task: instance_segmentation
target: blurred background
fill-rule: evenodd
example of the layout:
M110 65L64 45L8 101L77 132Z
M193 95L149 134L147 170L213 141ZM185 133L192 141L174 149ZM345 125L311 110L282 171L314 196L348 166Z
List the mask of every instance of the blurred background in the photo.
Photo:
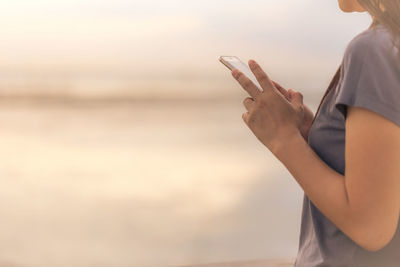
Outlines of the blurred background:
M69 266L164 266L225 261L277 258L294 258L297 250L303 192L281 163L254 137L241 118L244 108L241 101L247 96L218 60L219 55L237 55L245 61L256 58L273 80L302 92L306 103L315 111L324 92L340 63L347 44L357 34L369 26L370 18L365 14L343 14L335 1L305 0L230 0L145 0L13 0L0 3L0 266Z

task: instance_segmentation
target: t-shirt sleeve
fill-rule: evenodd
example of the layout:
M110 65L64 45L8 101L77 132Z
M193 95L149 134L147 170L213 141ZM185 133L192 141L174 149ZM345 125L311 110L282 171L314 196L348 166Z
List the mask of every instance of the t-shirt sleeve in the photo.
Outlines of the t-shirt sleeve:
M364 38L351 43L348 47L343 58L341 76L337 96L335 100L335 106L346 119L348 106L359 107L367 109L376 113L386 118L400 126L400 60L397 56L397 53L383 45L376 40L367 40Z

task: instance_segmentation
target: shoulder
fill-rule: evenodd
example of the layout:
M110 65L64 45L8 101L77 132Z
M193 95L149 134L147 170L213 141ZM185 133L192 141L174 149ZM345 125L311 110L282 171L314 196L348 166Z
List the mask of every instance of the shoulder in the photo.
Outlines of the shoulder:
M391 33L385 27L381 25L377 25L362 32L353 38L347 47L344 56L344 63L349 62L350 60L354 63L367 62L371 61L374 62L384 60L393 60L393 58L397 58L398 49L393 45Z

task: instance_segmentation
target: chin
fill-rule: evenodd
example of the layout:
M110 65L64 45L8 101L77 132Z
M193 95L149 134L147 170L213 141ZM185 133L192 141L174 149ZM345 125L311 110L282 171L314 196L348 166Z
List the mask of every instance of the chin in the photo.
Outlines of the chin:
M357 10L354 10L353 5L347 0L339 0L338 3L339 1L339 6L342 11L348 13L353 12Z

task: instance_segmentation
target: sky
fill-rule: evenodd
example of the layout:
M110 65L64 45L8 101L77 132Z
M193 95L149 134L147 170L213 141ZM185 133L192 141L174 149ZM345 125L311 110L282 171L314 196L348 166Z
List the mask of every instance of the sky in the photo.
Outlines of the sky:
M318 86L337 68L347 44L355 35L368 27L371 18L366 14L345 14L340 11L336 1L305 0L301 1L285 0L255 0L251 1L239 0L204 0L200 1L188 0L148 0L144 1L130 0L36 0L3 1L0 8L0 33L2 37L0 44L0 68L3 78L13 79L17 72L20 79L41 75L50 78L63 76L76 77L80 76L109 77L113 79L126 79L149 82L159 80L187 79L208 80L220 80L226 78L226 73L222 73L217 58L221 55L236 55L245 60L252 58L258 60L267 71L279 79L314 85L310 79L318 74L322 75L314 86Z

